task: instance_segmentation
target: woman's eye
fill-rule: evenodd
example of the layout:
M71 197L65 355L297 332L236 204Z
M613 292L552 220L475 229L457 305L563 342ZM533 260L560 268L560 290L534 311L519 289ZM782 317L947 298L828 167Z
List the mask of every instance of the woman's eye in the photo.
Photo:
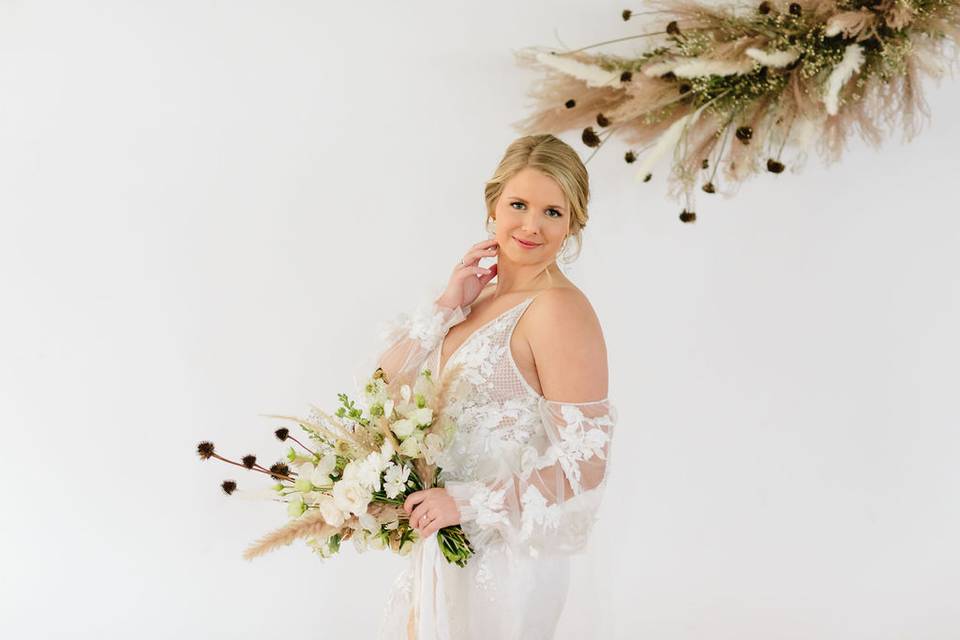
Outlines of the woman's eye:
M547 210L548 213L551 212L557 215L550 215L550 217L561 217L562 213L555 209L551 209L553 208ZM524 203L520 202L513 202L512 201L511 206L516 205L518 205L522 207L525 206Z

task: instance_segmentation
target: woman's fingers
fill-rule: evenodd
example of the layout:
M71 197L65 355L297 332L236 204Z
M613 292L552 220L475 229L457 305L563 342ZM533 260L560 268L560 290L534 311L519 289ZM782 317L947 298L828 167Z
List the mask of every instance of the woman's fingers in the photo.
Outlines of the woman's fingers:
M423 502L414 509L410 516L410 522L412 527L419 529L421 526L420 520L428 511L428 504L425 502Z
M427 496L425 489L420 491L417 491L409 495L404 502L403 509L409 514L415 506L423 502Z
M497 263L493 263L489 268L488 273L482 274L479 280L481 287L485 286L496 276L497 272Z
M496 245L491 247L488 247L476 249L472 249L463 257L462 262L465 266L476 266L483 257L491 257L497 255L497 249Z

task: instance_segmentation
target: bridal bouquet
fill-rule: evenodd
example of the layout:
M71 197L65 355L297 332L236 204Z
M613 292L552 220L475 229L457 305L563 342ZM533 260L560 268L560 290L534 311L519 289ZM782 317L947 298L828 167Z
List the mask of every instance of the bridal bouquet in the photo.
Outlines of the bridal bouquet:
M412 386L401 385L398 398L392 393L382 369L377 369L364 385L366 410L356 407L346 394L337 394L341 405L333 416L313 406L308 418L275 415L267 416L296 422L306 433L305 444L283 427L274 432L281 441L293 441L302 451L290 446L286 462L277 462L268 469L258 464L255 455L246 455L239 463L216 454L212 441L200 442L197 451L202 460L213 458L265 474L277 481L269 492L273 499L287 503L289 522L251 545L243 554L248 560L301 538L323 559L333 556L345 540L352 539L358 551L386 548L406 556L420 535L411 525L403 507L406 497L416 491L437 486L438 457L453 435L453 426L439 417L444 385L435 384L429 370L422 371ZM474 551L459 524L437 530L437 543L448 562L464 567ZM229 496L237 489L236 481L228 480L220 485Z

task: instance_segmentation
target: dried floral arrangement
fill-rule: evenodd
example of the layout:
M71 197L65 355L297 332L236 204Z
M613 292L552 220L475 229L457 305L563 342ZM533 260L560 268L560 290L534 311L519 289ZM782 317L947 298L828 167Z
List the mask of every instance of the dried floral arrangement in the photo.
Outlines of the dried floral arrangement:
M536 112L513 125L524 133L558 133L582 128L581 141L593 150L587 162L616 131L632 149L625 153L625 163L637 162L636 179L650 182L657 162L672 153L668 182L668 195L684 201L680 221L695 222L695 194L698 187L706 193L732 195L746 179L764 170L774 174L801 168L812 144L829 164L838 160L855 131L870 145L878 148L888 130L901 125L904 141L912 140L930 114L920 85L924 75L939 80L956 61L955 48L960 41L959 0L817 0L711 7L689 0L653 0L645 12L622 11L622 21L642 18L648 26L641 33L561 52L532 46L515 52L518 64L547 72L531 90ZM650 49L631 57L584 52L597 47L635 39L649 39ZM797 151L789 160L783 156L786 148Z

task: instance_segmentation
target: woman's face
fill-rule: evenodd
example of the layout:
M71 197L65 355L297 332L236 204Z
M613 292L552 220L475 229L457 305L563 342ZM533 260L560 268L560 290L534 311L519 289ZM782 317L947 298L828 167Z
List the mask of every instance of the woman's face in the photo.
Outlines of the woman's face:
M495 208L496 238L499 245L498 259L506 258L520 264L548 264L554 260L559 252L570 225L570 211L563 192L554 179L537 170L528 167L520 171L506 183ZM524 245L522 240L532 244Z

